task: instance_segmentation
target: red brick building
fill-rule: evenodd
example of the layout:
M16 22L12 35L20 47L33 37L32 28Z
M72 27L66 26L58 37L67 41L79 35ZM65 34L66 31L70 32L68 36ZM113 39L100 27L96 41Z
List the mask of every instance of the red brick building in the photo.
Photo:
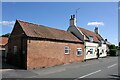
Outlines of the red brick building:
M6 37L0 37L0 57L2 57L3 61L4 61L7 55L7 48L8 38Z
M25 69L41 68L46 67L52 66L69 63L73 62L82 61L84 60L84 47L83 42L76 37L72 34L66 31L57 29L35 24L18 20L16 20L16 22L14 26L13 30L8 41L8 51L7 62Z
M8 38L6 37L0 37L0 50L5 50L5 46L6 46L8 42Z

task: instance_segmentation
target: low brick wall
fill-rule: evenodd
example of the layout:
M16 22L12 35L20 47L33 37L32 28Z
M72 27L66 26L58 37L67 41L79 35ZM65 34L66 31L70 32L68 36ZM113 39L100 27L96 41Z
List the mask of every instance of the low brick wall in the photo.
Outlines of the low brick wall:
M76 54L77 52L77 48L82 48L82 51L85 51L84 50L84 45L79 43L79 44L72 43L58 42L49 41L35 40L31 40L29 41L28 39L27 44L27 69L40 68L48 67L62 64L71 63L69 62L83 61L84 59L84 52L81 53L83 54L81 56L77 56ZM64 48L65 46L69 46L70 48L70 54L65 54L64 52Z

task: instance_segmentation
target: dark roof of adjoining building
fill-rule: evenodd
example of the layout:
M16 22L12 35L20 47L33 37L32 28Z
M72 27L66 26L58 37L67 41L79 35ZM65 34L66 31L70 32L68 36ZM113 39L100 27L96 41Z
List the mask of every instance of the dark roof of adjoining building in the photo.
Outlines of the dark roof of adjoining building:
M59 40L70 41L79 42L83 42L80 40L76 37L70 33L66 31L53 28L48 27L46 26L35 24L32 23L19 20L16 21L20 24L20 25L25 33L28 37L34 37L43 38L50 39Z
M87 40L89 40L89 36L92 36L93 37L93 41L96 42L100 42L101 40L105 40L99 35L101 34L96 34L96 33L86 29L78 27L79 30L83 32L82 33L87 37Z
M0 37L0 45L3 46L7 44L8 42L8 38L6 37Z

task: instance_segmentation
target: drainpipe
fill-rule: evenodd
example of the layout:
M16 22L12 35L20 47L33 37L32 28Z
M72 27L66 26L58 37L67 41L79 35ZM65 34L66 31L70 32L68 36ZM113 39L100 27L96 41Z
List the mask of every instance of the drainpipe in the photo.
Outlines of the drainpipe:
M86 61L86 42L84 40L84 61Z

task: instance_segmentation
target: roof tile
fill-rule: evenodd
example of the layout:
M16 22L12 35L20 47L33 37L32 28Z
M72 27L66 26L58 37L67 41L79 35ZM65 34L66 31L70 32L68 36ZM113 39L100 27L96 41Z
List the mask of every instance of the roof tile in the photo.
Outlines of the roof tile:
M21 26L23 30L26 34L27 36L32 37L46 38L50 39L63 40L69 41L82 42L81 40L80 40L70 33L66 31L53 28L52 28L45 26L31 23L22 21L21 20L17 20Z
M90 36L94 37L93 38L93 41L98 42L99 42L104 39L98 34L96 34L96 33L83 28L78 27L79 31L80 29L84 35L88 38Z
M0 37L0 45L6 45L8 42L8 38L6 37Z

